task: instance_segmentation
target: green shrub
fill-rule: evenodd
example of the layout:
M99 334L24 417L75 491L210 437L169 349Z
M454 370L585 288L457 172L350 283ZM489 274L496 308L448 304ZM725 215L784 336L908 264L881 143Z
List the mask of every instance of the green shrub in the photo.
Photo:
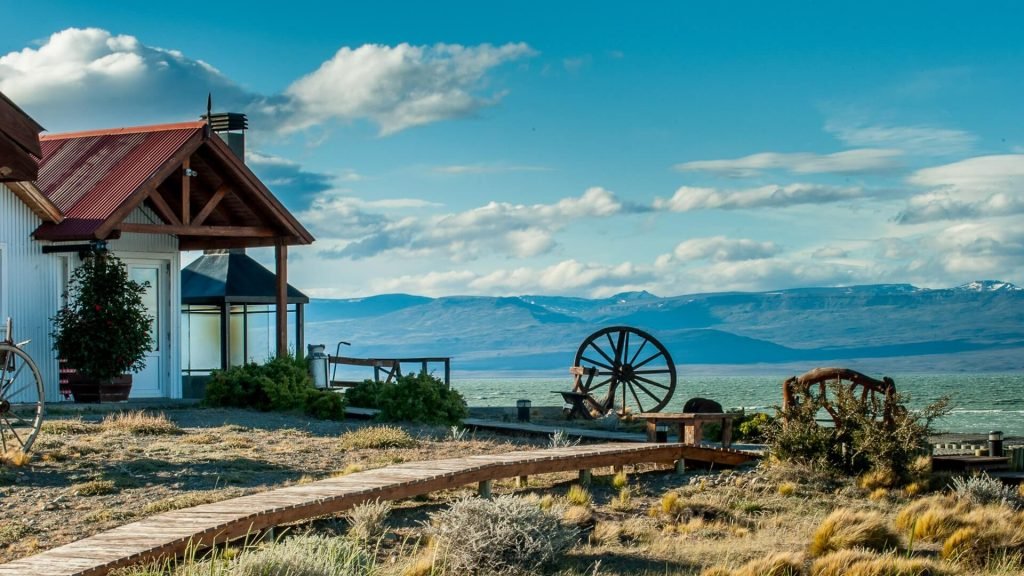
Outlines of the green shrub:
M409 448L417 445L417 441L403 429L395 426L378 426L369 427L350 430L340 436L339 443L341 447L352 450L364 449Z
M432 375L421 373L401 376L393 383L379 383L368 380L349 390L346 394L347 400L354 406L380 409L379 420L395 422L401 421L440 425L450 425L457 424L469 414L466 404L461 394L446 387L442 381Z
M332 419L344 419L345 400L333 392L316 389L304 361L293 357L273 358L264 364L249 363L223 371L219 370L214 371L207 386L204 403L211 406L249 408L264 411L286 411L299 410L319 418Z
M767 431L775 420L770 415L763 413L753 413L741 417L736 424L737 439L755 442L765 442Z

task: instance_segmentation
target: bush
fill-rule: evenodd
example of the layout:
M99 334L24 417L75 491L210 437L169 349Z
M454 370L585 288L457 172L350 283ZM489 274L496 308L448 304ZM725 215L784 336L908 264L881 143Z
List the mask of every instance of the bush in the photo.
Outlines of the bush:
M344 420L345 399L333 392L315 389L305 361L292 357L280 357L269 360L266 364L247 363L241 366L232 367L225 371L214 370L207 385L204 402L210 406L249 408L263 411L286 411L299 410L318 418Z
M767 439L772 455L777 459L843 475L859 475L869 472L893 476L898 484L914 480L916 461L927 447L933 421L950 411L948 398L943 398L916 412L905 407L906 399L894 392L884 411L890 417L879 419L884 410L880 402L864 402L847 387L835 382L828 385L835 427L820 426L816 419L824 404L814 385L797 393L797 400L793 406L779 410L779 417L767 427Z
M356 544L342 538L307 535L301 535L275 542L264 547L244 552L236 557L230 568L230 575L235 576L272 576L277 575L300 576L351 576L364 575L373 572L374 560Z
M345 517L350 527L347 535L360 542L373 544L386 533L386 521L392 509L392 504L387 501L376 500L363 503L352 508Z
M436 569L442 574L461 574L484 575L497 574L520 575L536 574L555 562L576 540L576 530L562 524L557 517L541 509L534 503L518 497L502 495L490 500L476 498L466 499L455 503L447 510L431 515L432 523L431 533L435 545Z
M760 443L765 441L768 432L775 419L766 413L753 413L742 416L736 423L737 439Z
M954 477L952 481L954 493L958 499L972 504L981 505L995 504L1009 506L1013 508L1021 508L1024 502L1018 495L1017 491L1000 481L985 474L980 474L967 477Z
M442 381L429 374L420 373L401 376L394 383L386 384L368 380L347 391L346 396L353 406L380 409L379 420L395 422L401 421L440 425L452 425L460 422L469 414L466 404L461 394L446 387Z

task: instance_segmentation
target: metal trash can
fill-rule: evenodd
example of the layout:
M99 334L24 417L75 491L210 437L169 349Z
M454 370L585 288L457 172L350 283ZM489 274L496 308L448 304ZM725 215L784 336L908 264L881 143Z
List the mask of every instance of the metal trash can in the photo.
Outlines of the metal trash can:
M328 356L325 351L326 347L322 344L311 344L307 346L308 351L307 360L310 374L312 376L315 387L321 389L328 388Z
M994 457L999 457L1003 456L1003 433L1000 431L991 431L988 436L988 455Z
M531 400L527 399L521 399L516 401L518 420L522 422L530 422Z

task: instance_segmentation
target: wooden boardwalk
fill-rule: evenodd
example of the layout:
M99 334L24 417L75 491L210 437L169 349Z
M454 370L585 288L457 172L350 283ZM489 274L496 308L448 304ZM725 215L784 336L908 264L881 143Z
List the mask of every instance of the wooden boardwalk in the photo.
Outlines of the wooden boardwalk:
M274 490L161 514L0 566L1 576L101 576L118 567L182 554L188 548L221 543L279 525L340 512L364 502L375 500L396 500L479 482L538 474L647 463L670 463L682 459L716 463L722 465L738 465L757 458L756 454L680 444L609 443L605 444L519 451L441 460L412 462Z

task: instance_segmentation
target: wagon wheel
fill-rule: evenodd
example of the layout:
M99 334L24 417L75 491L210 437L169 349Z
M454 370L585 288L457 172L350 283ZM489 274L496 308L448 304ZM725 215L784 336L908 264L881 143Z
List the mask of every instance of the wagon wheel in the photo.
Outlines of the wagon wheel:
M10 344L0 342L0 452L5 453L12 451L29 452L42 424L44 412L44 392L42 380L38 368L32 360L24 351Z
M594 377L585 383L581 383L581 392L592 395L608 412L617 406L619 414L630 413L656 412L665 407L671 399L676 386L676 367L665 347L650 334L632 327L614 326L597 331L585 339L577 351L574 365L594 369Z
M784 406L793 402L795 393L805 397L799 401L809 401L825 410L835 426L840 426L840 415L834 404L831 389L837 385L850 392L855 400L859 401L864 407L867 413L875 419L890 422L893 415L892 397L895 392L895 384L891 378L885 377L880 381L850 369L840 368L817 368L797 378L791 379L784 384Z

